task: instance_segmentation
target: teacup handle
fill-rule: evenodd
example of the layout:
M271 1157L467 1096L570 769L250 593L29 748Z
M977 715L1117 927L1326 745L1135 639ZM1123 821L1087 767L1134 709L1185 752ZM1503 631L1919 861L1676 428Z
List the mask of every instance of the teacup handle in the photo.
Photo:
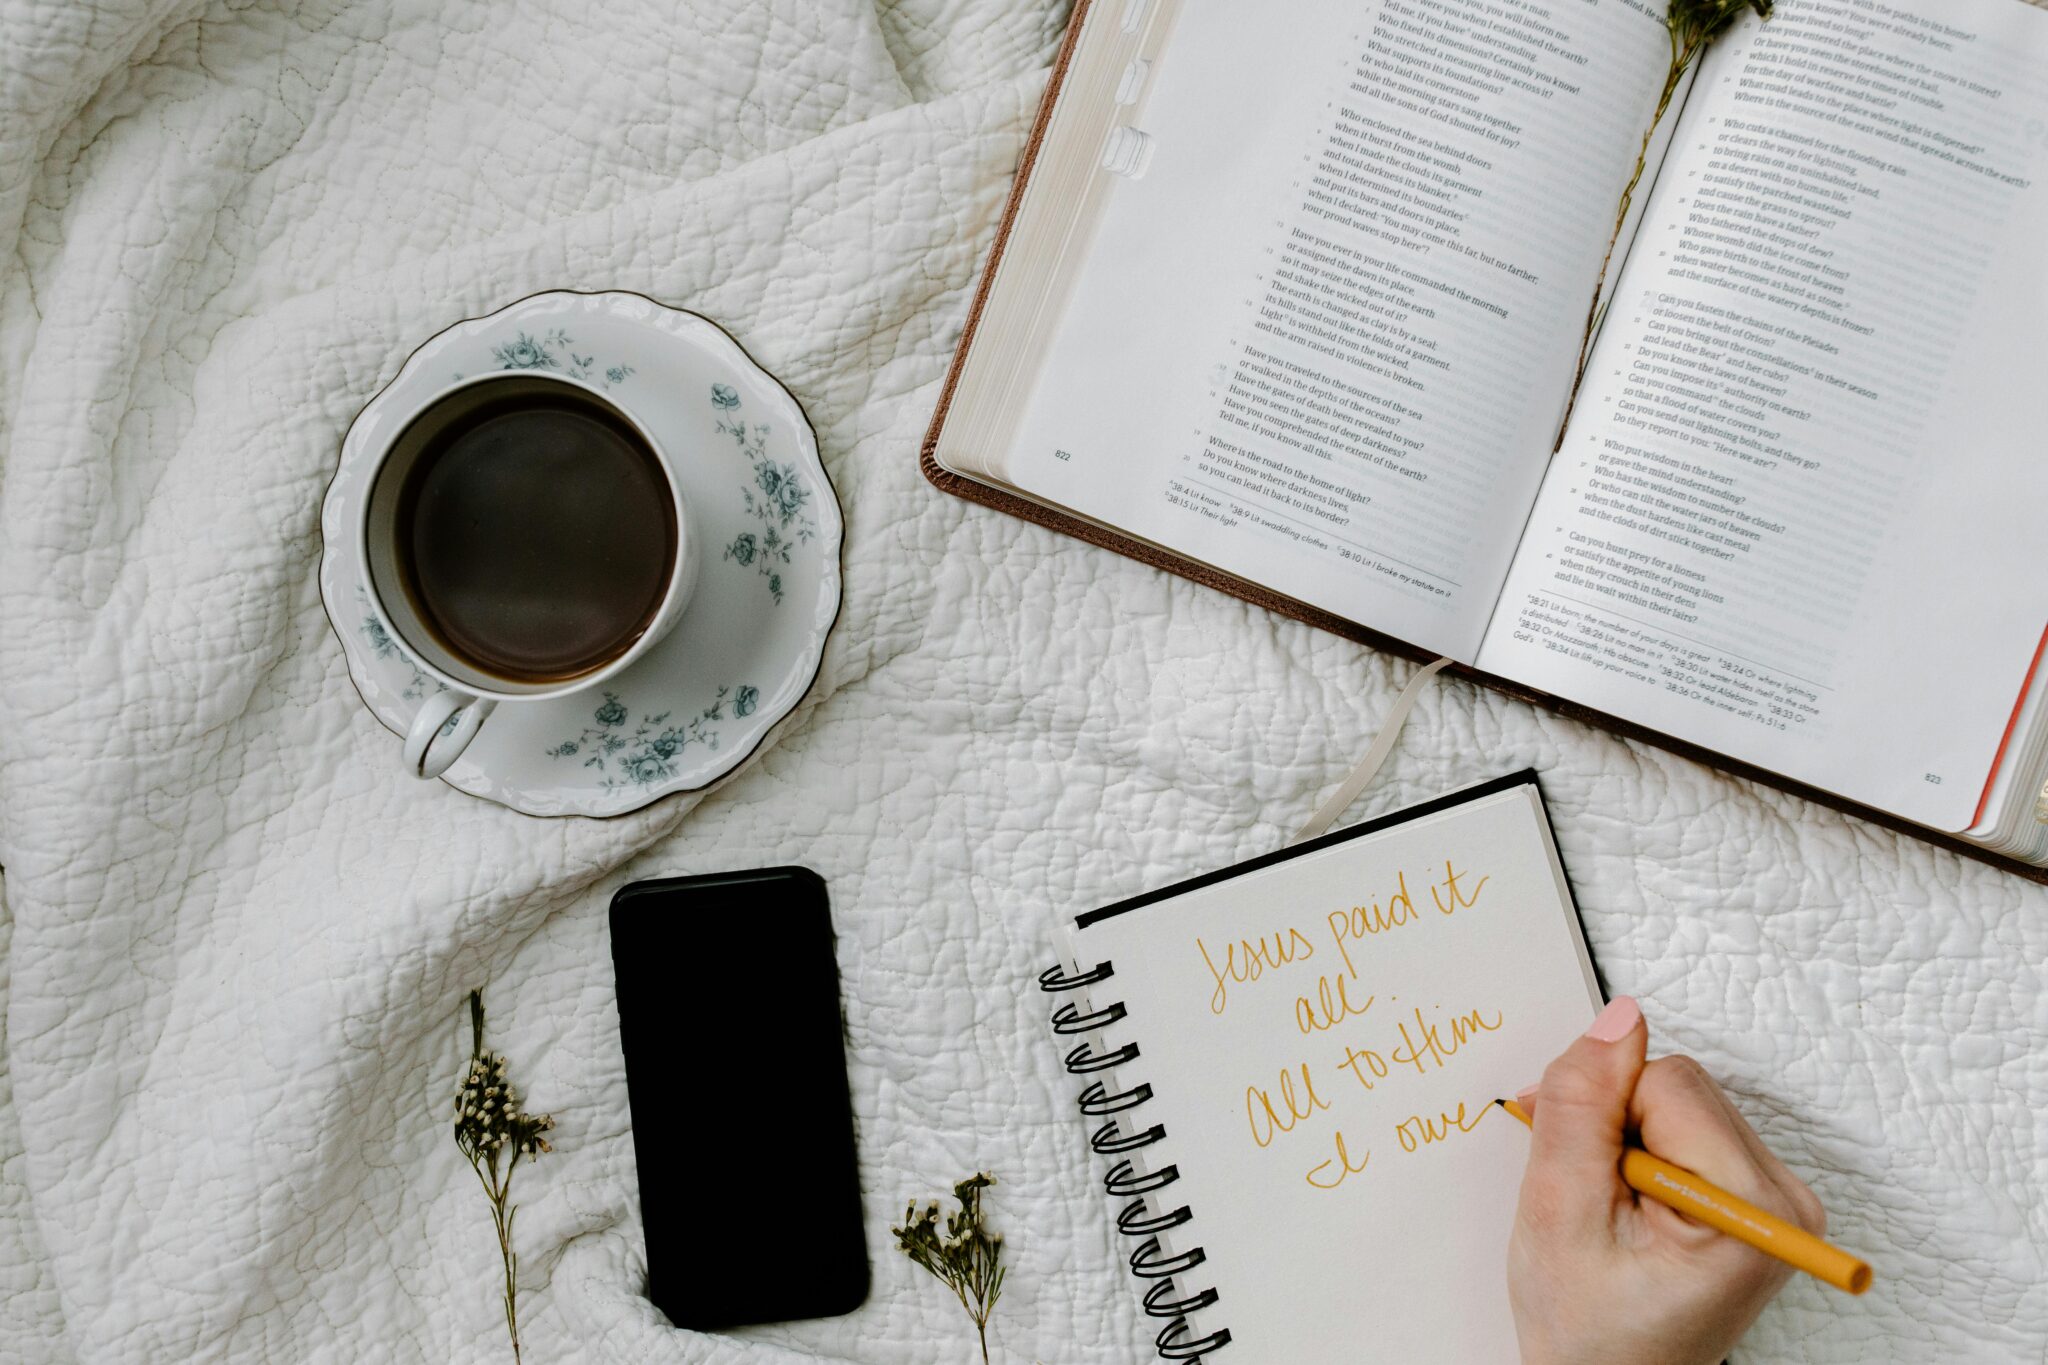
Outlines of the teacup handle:
M440 692L428 698L415 718L405 741L404 758L408 771L421 778L437 778L461 756L498 702L451 690ZM440 733L448 720L459 712L464 713L453 731L444 736Z

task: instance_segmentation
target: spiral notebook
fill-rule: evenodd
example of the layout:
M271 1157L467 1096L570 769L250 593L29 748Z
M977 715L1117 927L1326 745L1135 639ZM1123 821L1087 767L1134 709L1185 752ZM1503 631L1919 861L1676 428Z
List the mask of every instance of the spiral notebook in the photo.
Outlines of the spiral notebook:
M1054 1033L1070 1038L1066 1069L1087 1080L1078 1105L1088 1120L1147 1313L1165 1320L1156 1342L1162 1358L1333 1365L1369 1360L1454 1364L1516 1358L1505 1287L1505 1255L1529 1135L1489 1102L1534 1083L1549 1060L1590 1023L1603 998L1533 773L1524 772L1079 916L1066 929L1070 960L1040 977L1044 990L1066 997L1051 1016Z

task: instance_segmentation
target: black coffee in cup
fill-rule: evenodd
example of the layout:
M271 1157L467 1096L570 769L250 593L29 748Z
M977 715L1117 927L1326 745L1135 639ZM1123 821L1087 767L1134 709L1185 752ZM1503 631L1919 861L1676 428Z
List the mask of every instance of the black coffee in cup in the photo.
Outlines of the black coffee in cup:
M679 535L675 505L661 459L631 423L605 403L562 384L537 384L527 391L511 381L450 413L430 409L416 421L429 424L401 478L392 528L395 565L412 610L441 647L483 674L520 684L555 684L598 670L627 652L659 616L676 564Z

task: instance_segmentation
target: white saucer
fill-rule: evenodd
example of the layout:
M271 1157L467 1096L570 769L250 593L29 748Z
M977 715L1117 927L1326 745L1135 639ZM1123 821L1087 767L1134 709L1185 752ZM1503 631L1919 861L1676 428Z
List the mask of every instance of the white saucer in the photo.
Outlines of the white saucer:
M738 768L810 690L841 603L843 518L808 421L794 397L715 323L636 294L557 291L531 296L490 315L458 323L423 344L350 425L323 508L320 589L355 685L378 721L404 736L423 698L441 688L414 668L373 618L350 526L367 483L368 457L445 384L489 369L546 369L586 380L613 393L649 426L672 456L703 548L698 587L679 625L644 657L601 688L552 701L502 704L443 780L467 793L534 815L616 816L675 792L703 789ZM406 778L396 738L379 758L396 782Z

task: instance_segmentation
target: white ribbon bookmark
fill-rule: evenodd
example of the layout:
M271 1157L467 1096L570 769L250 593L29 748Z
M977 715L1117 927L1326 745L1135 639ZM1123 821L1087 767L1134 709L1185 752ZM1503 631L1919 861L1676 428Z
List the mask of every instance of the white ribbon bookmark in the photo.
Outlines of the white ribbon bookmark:
M1340 785L1288 842L1296 844L1318 837L1327 831L1371 782L1393 750L1413 705L1432 678L1452 661L1447 658L1439 658L1414 673L1389 710L1371 747Z

